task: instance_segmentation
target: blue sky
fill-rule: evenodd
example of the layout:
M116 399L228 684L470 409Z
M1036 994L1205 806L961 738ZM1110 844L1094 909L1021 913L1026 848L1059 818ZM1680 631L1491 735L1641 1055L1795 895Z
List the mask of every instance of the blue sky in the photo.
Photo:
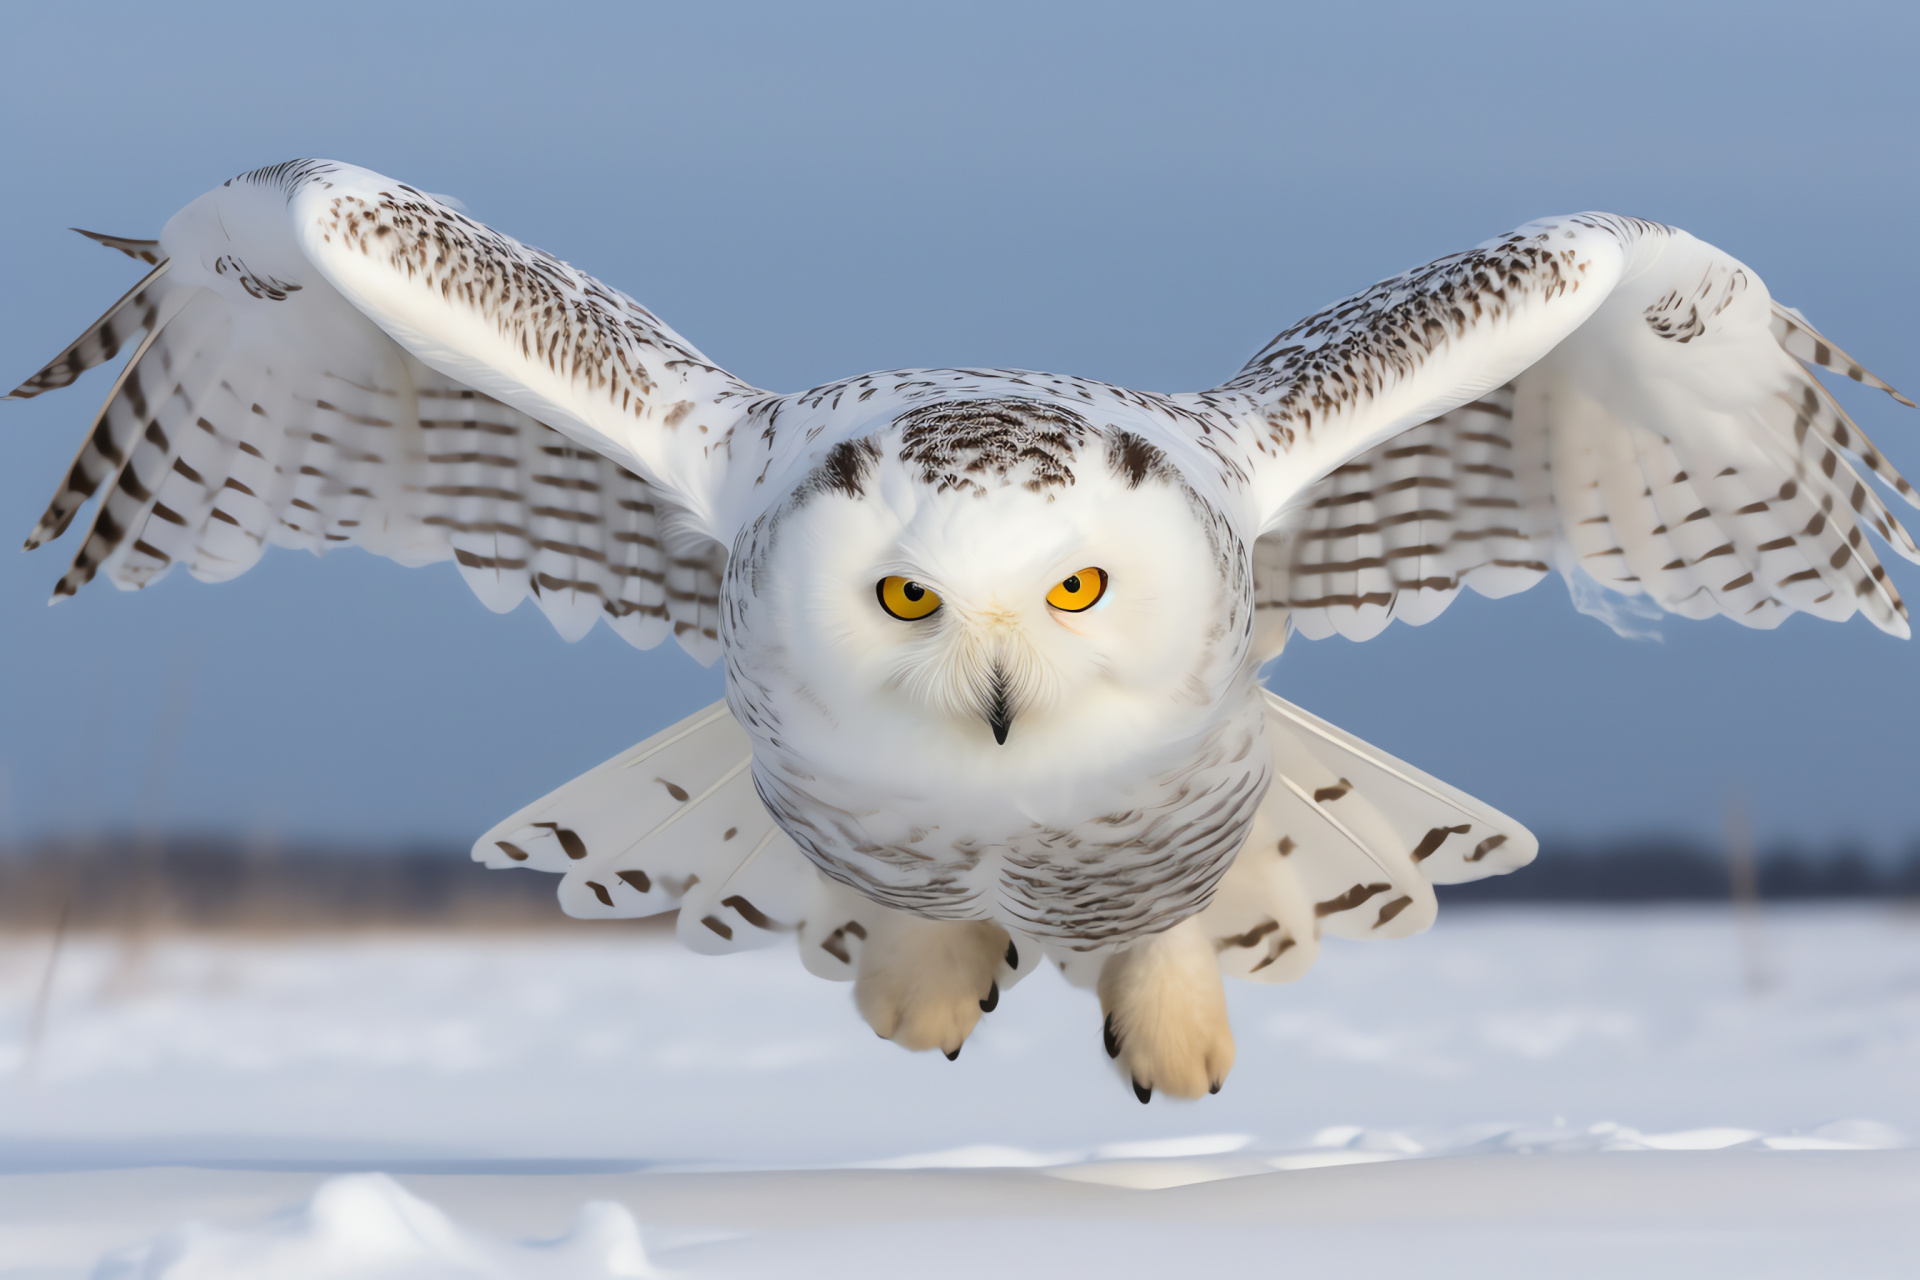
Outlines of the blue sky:
M1378 278L1549 213L1596 207L1674 222L1736 254L1871 368L1910 392L1920 387L1915 49L1920 10L1894 4L1328 5L331 5L320 8L177 4L8 7L9 72L0 82L0 380L12 384L57 350L135 278L134 265L63 228L152 236L174 209L235 172L303 154L345 159L463 199L476 215L633 293L749 382L786 391L867 369L928 364L1005 365L1073 372L1152 389L1190 390L1218 383L1285 323ZM638 654L603 631L568 647L531 611L491 616L446 568L406 571L350 550L324 560L278 551L239 582L210 588L177 574L140 596L100 586L46 609L74 536L31 556L0 556L0 840L140 823L366 841L465 842L505 813L720 693L720 679L669 648ZM1549 584L1505 602L1466 598L1435 623L1363 644L1297 642L1273 677L1279 691L1555 836L1717 830L1730 795L1745 795L1761 838L1901 847L1920 833L1909 720L1920 705L1920 650L1872 630L1797 619L1772 634L1670 619L1661 645L1620 641ZM98 373L76 390L0 409L0 525L25 536L110 380ZM1895 463L1920 476L1920 415L1846 387L1841 396ZM1920 599L1920 573L1894 559L1895 582Z

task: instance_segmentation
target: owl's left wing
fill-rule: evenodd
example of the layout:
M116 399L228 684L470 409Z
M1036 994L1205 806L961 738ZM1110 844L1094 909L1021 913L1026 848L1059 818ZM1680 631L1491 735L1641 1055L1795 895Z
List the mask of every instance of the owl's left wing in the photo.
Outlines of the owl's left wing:
M1688 617L1727 616L1748 626L1773 627L1797 610L1840 621L1859 611L1892 634L1908 635L1906 610L1864 536L1869 528L1911 560L1920 550L1857 469L1856 461L1916 506L1916 496L1809 370L1817 365L1895 394L1791 310L1775 303L1756 274L1728 255L1674 228L1597 213L1533 222L1506 236L1386 281L1283 332L1227 384L1186 399L1224 425L1198 440L1250 498L1261 534L1254 553L1265 653L1277 652L1289 625L1309 635L1373 636L1395 616L1416 624L1437 615L1465 584L1494 597L1521 590L1555 568Z
M68 386L87 370L133 348L72 466L26 545L58 538L90 498L96 515L55 595L68 596L98 574L122 588L142 587L182 563L201 580L224 581L252 567L268 545L326 549L353 544L410 566L452 558L476 594L499 612L533 596L563 634L575 639L602 618L633 644L648 648L670 633L704 662L716 658L719 579L731 530L717 508L729 474L729 433L764 397L715 366L639 304L554 258L477 224L441 200L361 168L307 160L241 175L183 208L154 242L94 236L153 269L84 334L7 398L22 399Z

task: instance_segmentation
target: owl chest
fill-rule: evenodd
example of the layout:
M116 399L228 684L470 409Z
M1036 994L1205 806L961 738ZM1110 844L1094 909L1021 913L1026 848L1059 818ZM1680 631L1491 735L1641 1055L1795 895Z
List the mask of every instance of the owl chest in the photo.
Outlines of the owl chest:
M777 751L756 752L755 777L767 807L810 859L828 876L889 907L941 919L996 919L1029 934L1057 939L1070 946L1101 946L1159 931L1201 908L1241 847L1271 776L1271 764L1259 715L1230 715L1178 761L1104 790L1103 802L1064 819L1036 820L1008 795L906 797L862 788L857 780L825 780L799 760L782 762Z

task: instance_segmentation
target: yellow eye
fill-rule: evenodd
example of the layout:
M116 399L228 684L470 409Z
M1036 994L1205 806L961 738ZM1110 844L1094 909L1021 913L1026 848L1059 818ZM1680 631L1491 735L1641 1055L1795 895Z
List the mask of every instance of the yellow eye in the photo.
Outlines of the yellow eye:
M933 614L941 605L941 598L931 590L914 581L896 575L883 578L876 585L876 594L883 609L894 618L909 621L919 620Z
M1050 606L1064 612L1081 612L1091 608L1104 596L1108 583L1108 575L1104 569L1089 566L1065 578L1048 592L1046 600Z

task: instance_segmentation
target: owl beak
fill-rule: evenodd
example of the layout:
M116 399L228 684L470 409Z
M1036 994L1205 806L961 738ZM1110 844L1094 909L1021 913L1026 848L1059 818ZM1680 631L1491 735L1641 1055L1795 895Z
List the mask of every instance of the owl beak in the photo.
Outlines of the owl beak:
M1013 716L1011 704L1011 680L1004 667L997 663L993 667L991 692L986 710L988 723L992 729L997 744L1002 745L1006 743Z

